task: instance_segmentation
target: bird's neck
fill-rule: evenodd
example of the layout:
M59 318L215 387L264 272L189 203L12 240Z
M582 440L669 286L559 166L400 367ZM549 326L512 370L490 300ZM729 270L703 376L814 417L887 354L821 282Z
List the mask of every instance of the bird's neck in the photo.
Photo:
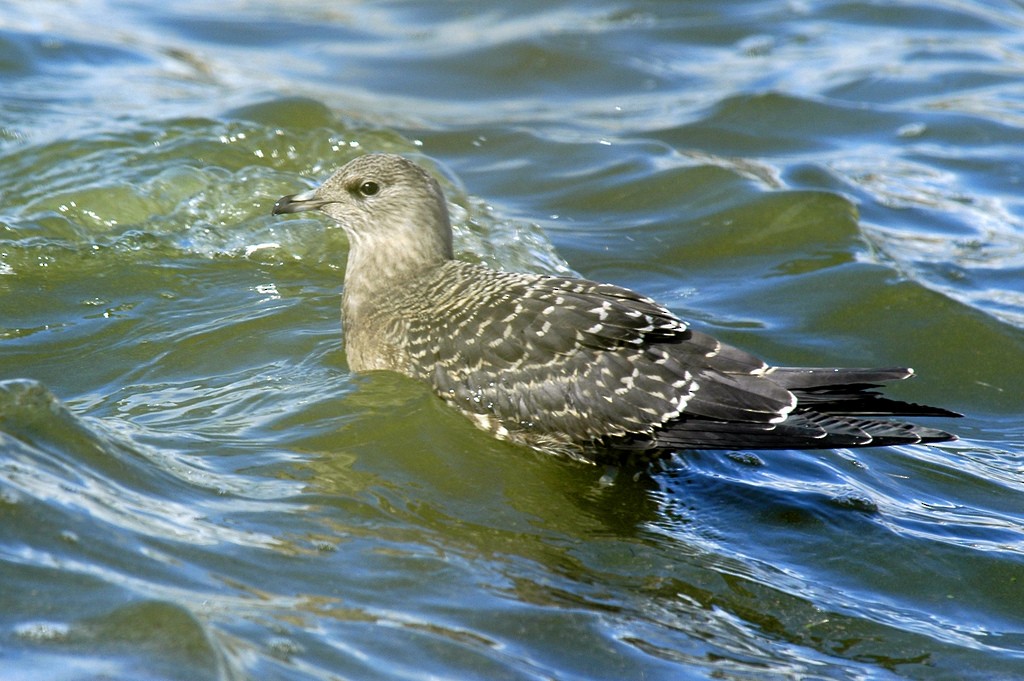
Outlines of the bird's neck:
M415 280L426 272L441 266L453 258L450 227L427 235L422 228L411 225L409 229L392 229L383 235L350 235L350 248L346 270L342 312L347 326L356 324L401 292L414 285Z

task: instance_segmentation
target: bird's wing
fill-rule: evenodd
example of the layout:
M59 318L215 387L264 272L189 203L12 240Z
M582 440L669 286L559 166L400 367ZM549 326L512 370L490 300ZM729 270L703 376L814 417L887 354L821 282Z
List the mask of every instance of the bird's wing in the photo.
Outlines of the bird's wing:
M578 279L496 272L459 263L452 268L468 276L444 276L444 290L423 290L432 300L409 324L410 354L415 373L432 382L438 394L492 430L549 435L579 442L650 433L681 416L765 424L782 421L797 403L793 394L765 376L769 368L758 358L692 330L661 305L625 288Z

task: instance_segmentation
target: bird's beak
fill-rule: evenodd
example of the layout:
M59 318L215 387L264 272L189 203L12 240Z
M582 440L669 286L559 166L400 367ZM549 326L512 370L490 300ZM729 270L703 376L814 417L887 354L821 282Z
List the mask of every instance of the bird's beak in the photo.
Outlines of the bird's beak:
M273 215L293 213L318 209L325 204L331 202L320 199L316 196L316 190L309 191L285 196L276 201L272 210Z

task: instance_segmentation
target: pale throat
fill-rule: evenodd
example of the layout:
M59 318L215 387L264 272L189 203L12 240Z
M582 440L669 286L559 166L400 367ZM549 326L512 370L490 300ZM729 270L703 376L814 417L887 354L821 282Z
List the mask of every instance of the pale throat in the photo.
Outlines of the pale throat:
M349 234L350 247L346 269L342 309L346 320L352 320L370 312L379 305L384 297L392 297L425 271L441 265L452 258L451 233L450 227L433 226L429 227L411 222L404 222L390 227L386 233L362 234Z

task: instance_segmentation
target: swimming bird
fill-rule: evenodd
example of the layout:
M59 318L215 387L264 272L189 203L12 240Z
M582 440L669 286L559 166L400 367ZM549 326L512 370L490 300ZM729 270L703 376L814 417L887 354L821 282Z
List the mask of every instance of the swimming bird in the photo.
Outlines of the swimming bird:
M282 197L274 204L274 215L318 210L339 223L348 236L349 248L341 308L348 367L357 372L387 369L427 382L438 396L494 436L548 452L591 462L654 459L682 449L821 449L935 442L955 439L954 434L886 417L959 415L947 410L890 399L875 390L880 384L912 376L910 368L803 368L774 366L695 329L654 300L626 288L580 278L500 271L454 259L452 229L445 198L437 181L415 163L394 154L368 154L348 162L314 190Z

